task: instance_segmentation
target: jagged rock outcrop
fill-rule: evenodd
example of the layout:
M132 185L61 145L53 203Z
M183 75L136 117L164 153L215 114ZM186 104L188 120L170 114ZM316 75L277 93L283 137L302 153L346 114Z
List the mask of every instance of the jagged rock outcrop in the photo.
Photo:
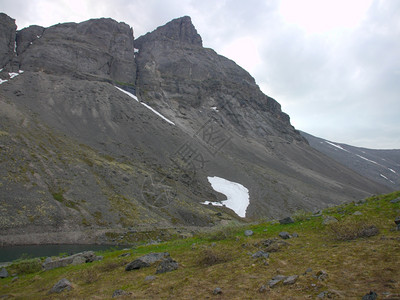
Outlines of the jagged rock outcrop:
M3 68L7 63L11 61L14 55L16 31L17 27L15 23L15 19L10 18L10 17L3 13L0 13L0 68Z

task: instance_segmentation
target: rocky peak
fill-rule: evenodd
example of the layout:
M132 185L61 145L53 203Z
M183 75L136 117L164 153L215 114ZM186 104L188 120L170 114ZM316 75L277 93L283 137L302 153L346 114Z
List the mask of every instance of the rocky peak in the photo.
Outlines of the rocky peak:
M10 18L9 16L3 13L0 13L0 68L6 65L12 59L14 55L15 43L15 39L16 31L17 27L15 23L15 19Z
M144 36L146 41L163 40L169 40L175 42L186 43L202 47L202 41L201 37L198 33L191 20L190 16L185 16L173 20L164 25L159 27L151 33L148 33ZM142 37L137 40L138 45L143 40Z

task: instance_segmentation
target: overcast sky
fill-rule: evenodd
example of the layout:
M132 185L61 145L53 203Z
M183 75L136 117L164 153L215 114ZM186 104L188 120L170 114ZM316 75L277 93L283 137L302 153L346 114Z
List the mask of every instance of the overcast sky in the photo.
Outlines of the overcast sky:
M135 38L175 18L189 15L202 38L204 45L235 61L249 72L267 95L276 99L282 106L283 111L290 115L292 124L298 129L329 140L370 148L400 148L400 0L240 0L112 0L0 0L0 10L15 19L19 29L32 25L50 26L57 23L83 21L91 18L110 17L128 24L134 28Z

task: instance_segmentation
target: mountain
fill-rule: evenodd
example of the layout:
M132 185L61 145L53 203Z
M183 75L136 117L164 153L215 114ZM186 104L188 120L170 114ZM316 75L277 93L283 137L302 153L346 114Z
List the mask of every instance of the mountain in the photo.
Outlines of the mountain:
M350 201L390 190L386 186L376 183L348 169L312 148L294 127L276 100L263 94L251 76L234 62L205 47L189 16L176 19L137 39L129 25L105 18L76 23L57 24L48 28L33 26L16 31L15 20L1 13L0 18L1 33L0 138L0 192L1 204L0 244L58 243L99 243L133 241L144 236L155 239L163 239L170 234L189 233L199 226L213 226L231 219L242 220L231 207L223 207L225 196L212 188L208 177L220 177L249 195L249 204L245 213L247 219L283 217L299 209L309 210Z
M330 141L319 138L303 132L300 133L306 138L310 145L312 147L347 167L368 178L379 183L387 186L395 190L400 190L400 149L384 150L368 149Z

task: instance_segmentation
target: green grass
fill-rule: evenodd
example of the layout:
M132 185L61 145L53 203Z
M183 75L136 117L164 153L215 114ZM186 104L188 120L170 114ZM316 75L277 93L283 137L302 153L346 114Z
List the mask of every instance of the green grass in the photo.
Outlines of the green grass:
M134 249L107 251L99 254L105 257L102 261L45 271L34 271L30 269L18 271L19 279L14 281L10 278L0 279L0 295L9 295L18 299L110 299L114 290L123 289L133 294L129 297L140 299L314 299L323 291L334 298L345 299L359 299L371 290L377 292L380 300L389 297L397 299L400 292L400 232L395 230L394 218L400 214L400 203L393 204L389 201L400 196L400 192L372 197L361 203L353 203L323 210L323 216L317 217L305 212L296 213L294 224L283 225L270 222L265 222L249 225L241 225L234 223L198 234L191 238L174 240L154 245L140 246ZM126 264L138 257L151 252L168 252L180 265L179 269L170 273L158 274L154 281L144 281L146 276L155 274L157 265L135 271L125 272ZM278 236L280 231L296 232L300 237L287 240L272 252L269 259L253 259L250 254L263 249L266 240L283 241ZM269 289L267 282L276 274L291 275L299 275L298 281L293 285L282 285ZM47 295L48 290L61 278L66 278L73 283L73 290L57 295ZM380 232L372 236L361 234L357 231L365 225L376 227ZM322 222L325 215L333 216L338 219L337 223L324 226ZM349 238L338 238L338 229L345 233L354 231L356 233ZM314 276L323 269L328 275L325 280L319 280ZM250 237L244 236L245 229L251 229L255 233ZM216 287L220 287L223 293L216 296L212 293ZM131 252L130 257L120 257L119 254ZM16 266L9 266L10 273L16 271ZM268 286L261 294L259 290L262 285ZM313 271L303 275L309 267ZM353 215L358 210L362 215Z

